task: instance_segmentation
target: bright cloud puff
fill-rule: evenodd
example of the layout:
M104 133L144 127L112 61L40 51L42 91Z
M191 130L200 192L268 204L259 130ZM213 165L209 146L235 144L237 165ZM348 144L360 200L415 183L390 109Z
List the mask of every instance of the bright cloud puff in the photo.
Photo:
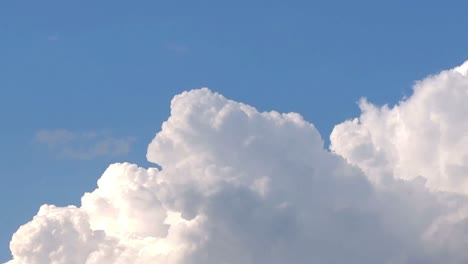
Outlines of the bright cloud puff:
M98 188L82 197L81 207L57 207L44 204L32 221L22 226L13 236L10 246L13 258L10 264L61 263L191 263L234 263L238 264L273 263L468 263L468 67L467 63L459 67L425 79L416 85L414 95L392 108L374 106L364 100L360 105L363 112L359 118L337 125L331 136L331 152L324 148L322 139L314 126L295 113L259 112L253 107L232 101L205 88L183 93L174 97L171 104L171 115L148 147L147 159L162 166L162 171L155 168L146 169L127 163L110 165L98 181Z
M331 149L352 164L361 168L370 179L376 181L382 181L386 177L395 177L409 180L420 177L427 181L426 185L433 190L450 191L468 194L468 62L461 66L428 78L416 84L413 95L392 108L374 106L365 100L361 101L360 106L362 113L360 117L336 126L331 136L332 145Z

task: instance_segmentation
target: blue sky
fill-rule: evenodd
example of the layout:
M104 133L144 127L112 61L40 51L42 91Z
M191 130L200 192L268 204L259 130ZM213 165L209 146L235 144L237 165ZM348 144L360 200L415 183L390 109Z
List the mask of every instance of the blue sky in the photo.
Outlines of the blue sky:
M378 104L393 104L411 93L411 84L425 76L460 64L468 58L467 2L409 1L241 1L54 1L0 1L0 95L1 145L0 160L2 181L0 192L0 262L10 258L8 246L12 233L22 224L30 220L43 203L62 205L78 204L82 194L95 188L96 180L110 163L120 161L135 162L142 166L150 166L145 157L147 146L169 114L171 97L182 91L205 86L235 100L250 104L261 110L277 110L283 112L298 112L315 125L326 140L334 125L360 113L355 103L363 96ZM112 139L128 141L129 148L118 155L105 151L84 157L65 155L49 141L38 140L39 131L55 131L59 129L71 135L67 143L79 148Z

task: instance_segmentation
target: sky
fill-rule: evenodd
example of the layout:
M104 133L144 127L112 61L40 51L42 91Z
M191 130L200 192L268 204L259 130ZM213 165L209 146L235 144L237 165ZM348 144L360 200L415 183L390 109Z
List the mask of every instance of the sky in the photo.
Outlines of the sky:
M178 167L192 172L206 166L206 160L196 162L190 166L181 161L198 151L226 155L218 146L230 147L234 153L244 153L234 144L229 143L231 132L244 127L251 135L238 134L246 140L276 130L244 157L252 157L256 154L292 152L299 165L286 162L299 176L309 169L299 157L310 155L326 162L315 169L329 172L340 166L350 175L377 185L390 174L408 180L417 175L425 177L429 197L436 188L464 194L463 183L443 180L445 174L438 175L419 169L436 157L412 160L431 150L420 148L437 136L408 132L406 139L385 124L399 121L394 112L371 108L388 104L391 108L405 98L410 98L400 109L409 122L424 128L423 118L410 114L430 112L421 98L434 98L433 104L449 111L448 131L463 123L463 101L450 107L437 101L451 102L464 95L429 93L425 87L452 87L462 89L466 83L449 74L453 84L441 84L437 80L421 86L421 96L412 96L415 83L431 75L456 67L468 59L466 3L451 1L253 1L137 1L0 1L0 104L1 136L0 235L0 262L11 260L9 244L18 227L30 221L43 204L54 204L60 209L43 208L43 215L89 214L93 229L101 223L91 205L101 196L111 200L118 196L95 193L85 202L80 198L97 187L97 181L110 164L117 162L134 163L141 167ZM212 131L175 110L184 108L204 125L203 110L224 105L251 114L254 121L227 118L224 134L213 134L212 142L204 136ZM187 206L184 191L174 187L173 195L182 197L180 204L160 196L158 202L174 211L184 214L211 217L224 224L229 217L220 209L224 204L210 203L208 198L200 199L199 205ZM443 154L437 160L452 160L448 175L463 175L463 150L450 146L449 137L464 139L463 127L456 132L441 132ZM267 177L253 180L235 179L241 184L257 186L252 193L266 196L268 182L280 177L266 169L272 161L283 162L267 155L245 168L245 175L260 170ZM266 205L254 199L242 201L248 204L261 203L260 211L280 221L291 221L286 213L272 210L272 204L299 186L293 185L283 190L272 188L272 197ZM189 177L181 182L204 194L208 187L229 191L216 193L228 204L237 193L214 179L196 186ZM386 149L371 162L359 153L366 149L369 136L375 149ZM248 160L234 156L231 164L223 159L211 163L236 168L244 167ZM258 111L299 112L305 121L294 116L258 115ZM259 259L242 248L237 252L226 252L228 257L243 252L244 264ZM340 198L341 180L333 179L324 183ZM185 91L203 87L210 88L179 96L184 105L171 105L172 98ZM110 179L121 170L130 171L139 170L125 163L109 171ZM413 147L392 149L409 138L422 140ZM445 216L446 205L434 206L427 214ZM63 206L82 204L84 209L77 212L61 212ZM185 150L165 146L164 141L186 142ZM208 263L203 250L193 255L194 263ZM162 123L170 117L186 121L186 125L175 122L162 129ZM342 165L327 151L330 141L332 150L350 165ZM201 219L199 232L209 230L211 221ZM213 231L212 237L203 248L214 244L222 234ZM118 238L118 223L105 233ZM351 195L350 201L373 200L371 193L365 198ZM310 226L296 225L302 234L312 233ZM135 229L127 232L139 234L145 223L135 223ZM378 240L380 227L376 226L369 241ZM357 180L351 189L371 188ZM430 120L445 120L446 115L428 115ZM408 208L373 212L379 216ZM247 110L233 101L251 105L258 110ZM190 243L175 235L171 239L183 245ZM295 246L311 238L305 236L292 242ZM293 196L298 208L304 209L301 198ZM170 169L162 178L181 174ZM169 133L180 129L192 136ZM195 102L201 98L209 98L200 107ZM344 122L359 116L361 123ZM301 144L318 150L310 154ZM153 217L160 219L166 213L158 211ZM174 256L173 263L189 263ZM409 260L428 255L414 253ZM287 144L278 144L285 138L292 140ZM166 139L155 137L160 130ZM365 96L370 103L358 103ZM272 119L286 126L278 128ZM352 170L357 166L365 176ZM138 172L153 177L154 172ZM252 249L263 241L253 241ZM322 139L325 147L316 146ZM401 242L404 238L398 237L393 242ZM311 122L315 128L305 129ZM225 224L234 230L234 223ZM392 250L381 253L391 256ZM403 187L395 187L396 194Z

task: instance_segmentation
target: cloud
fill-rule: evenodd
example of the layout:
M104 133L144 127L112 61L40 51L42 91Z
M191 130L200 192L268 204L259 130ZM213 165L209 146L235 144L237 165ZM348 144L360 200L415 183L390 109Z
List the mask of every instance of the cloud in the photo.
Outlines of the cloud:
M56 129L54 130L41 130L36 133L35 138L36 142L47 146L51 152L55 153L59 157L73 159L91 159L104 156L117 156L127 154L130 150L131 145L134 139L129 137L125 138L118 138L112 137L110 133L103 131L74 132L64 129Z
M466 148L458 147L466 136L465 123L459 123L464 106L456 102L467 101L467 76L452 70L428 78L417 85L414 95L394 108L380 108L362 102L363 114L359 119L338 125L332 133L332 152L324 149L321 137L313 125L295 113L259 112L253 107L229 100L207 89L192 90L175 96L171 103L171 114L148 147L147 160L162 165L162 170L151 168L146 169L130 163L111 164L98 181L97 189L83 195L80 206L60 207L45 204L30 222L20 227L13 236L10 246L13 257L10 263L166 263L170 264L223 263L467 263L468 198L463 188L435 188L432 183L432 171L424 169L438 157L443 166L458 164L460 170L446 170L444 178L461 177L467 162L462 159ZM404 130L390 127L396 123L389 113L406 104L408 118L416 128ZM439 133L422 126L432 112L438 113ZM455 91L460 98L448 105L443 103L450 97L441 96ZM70 140L68 134L60 132L53 140ZM443 141L428 154L424 140L430 146ZM394 141L401 133L412 140ZM405 144L402 151L395 151L395 144ZM411 149L414 162L407 161ZM431 97L433 88L442 91Z
M362 113L360 117L343 123L336 126L331 135L331 149L352 164L361 168L372 181L384 181L386 177L395 177L410 180L421 176L426 182L427 187L434 190L441 190L468 194L468 65L468 62L452 70L442 72L417 83L414 88L414 95L392 107L385 106L381 107L375 106L364 99L359 103Z
M170 42L165 44L165 48L169 51L179 56L184 55L189 52L189 48L185 45L178 44Z
M48 36L47 35L47 40L50 41L58 41L60 39L60 35L57 33L53 33L55 34L52 34Z

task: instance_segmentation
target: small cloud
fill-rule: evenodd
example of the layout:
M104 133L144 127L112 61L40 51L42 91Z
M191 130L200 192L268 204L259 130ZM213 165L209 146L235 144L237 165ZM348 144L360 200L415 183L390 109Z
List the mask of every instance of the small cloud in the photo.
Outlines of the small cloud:
M189 50L187 46L179 44L173 43L167 43L165 46L166 49L176 54L177 55L182 55L186 54Z
M54 130L41 130L37 132L35 137L36 141L41 143L45 143L52 146L53 145L61 144L72 141L77 137L76 133L63 129L58 129Z
M59 34L57 33L56 33L49 35L47 38L47 40L52 41L58 41L59 39Z
M135 138L128 137L122 138L114 138L109 132L103 131L95 131L75 132L64 129L58 129L50 130L44 129L37 132L35 136L35 140L36 142L47 146L49 150L57 155L57 157L73 159L80 159L84 160L108 156L106 157L123 155L128 153Z

